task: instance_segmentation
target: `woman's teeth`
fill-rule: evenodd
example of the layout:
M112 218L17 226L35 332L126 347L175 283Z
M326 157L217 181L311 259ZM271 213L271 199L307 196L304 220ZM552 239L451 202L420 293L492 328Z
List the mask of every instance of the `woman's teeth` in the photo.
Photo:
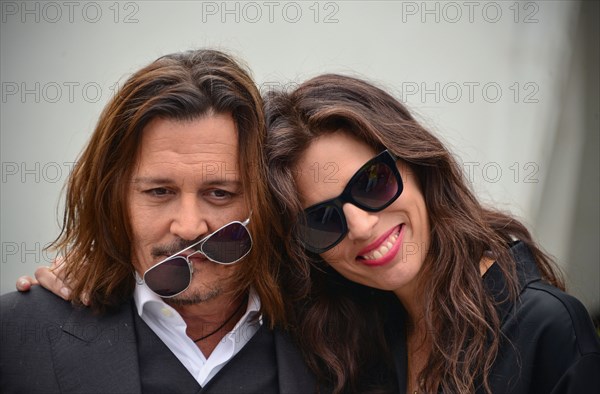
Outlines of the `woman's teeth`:
M376 260L382 257L387 254L394 244L398 238L400 232L393 232L377 249L373 250L367 254L360 257L366 260Z

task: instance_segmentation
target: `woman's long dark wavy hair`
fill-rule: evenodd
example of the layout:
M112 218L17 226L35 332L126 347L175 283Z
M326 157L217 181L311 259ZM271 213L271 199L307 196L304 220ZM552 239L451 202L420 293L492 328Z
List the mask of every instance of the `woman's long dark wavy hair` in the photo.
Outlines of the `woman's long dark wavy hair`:
M490 252L507 279L509 298L518 296L515 265L508 249L509 243L517 238L531 249L544 280L560 288L565 288L549 257L540 250L523 224L508 214L482 206L474 196L457 161L438 139L419 124L402 104L381 89L356 78L337 75L322 75L305 82L292 92L273 92L266 98L266 115L268 132L267 153L270 186L279 202L280 220L276 225L289 259L284 262L280 273L291 323L311 368L334 388L334 392L391 391L388 378L393 371L381 369L382 361L392 362L385 329L390 319L389 294L352 283L338 275L317 256L306 254L292 226L302 209L294 177L295 168L301 156L316 137L340 130L351 134L378 151L386 148L406 162L422 187L431 225L430 246L418 278L424 307L424 319L431 346L428 360L418 379L424 392L466 393L481 389L490 392L488 373L496 358L501 339L500 324L492 297L484 288L479 266L482 256Z

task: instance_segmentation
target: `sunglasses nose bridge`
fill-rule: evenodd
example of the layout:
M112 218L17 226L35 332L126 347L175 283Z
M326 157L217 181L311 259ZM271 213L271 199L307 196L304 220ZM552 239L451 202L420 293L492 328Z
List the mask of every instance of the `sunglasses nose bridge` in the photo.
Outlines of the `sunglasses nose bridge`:
M194 270L194 266L190 259L190 257L191 257L199 253L204 255L204 254L201 249L201 245L200 244L200 248L194 251L188 255L184 257L188 265L190 271L190 275L193 274Z
M190 274L193 273L193 264L190 259L190 257L197 253L200 253L200 251L195 251L187 255L185 255L179 254L171 257L169 260L179 259L183 259L186 263L187 264L190 271Z
M195 250L191 253L189 255L185 256L187 261L189 261L189 257L193 256L200 253L200 254L204 254L202 250L202 247L201 244L199 248Z

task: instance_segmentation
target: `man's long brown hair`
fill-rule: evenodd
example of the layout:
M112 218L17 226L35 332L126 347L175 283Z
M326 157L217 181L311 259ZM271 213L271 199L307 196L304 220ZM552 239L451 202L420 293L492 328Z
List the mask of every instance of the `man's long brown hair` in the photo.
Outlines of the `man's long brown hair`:
M386 322L390 320L389 306L391 300L382 292L352 283L338 275L317 256L305 252L292 225L302 210L293 174L301 156L313 140L321 135L341 130L359 138L378 152L386 148L407 163L422 189L431 225L431 241L418 280L424 309L424 319L432 346L425 368L418 377L424 392L466 393L481 388L489 392L488 373L496 357L501 339L500 324L492 297L484 288L479 264L484 253L492 255L507 279L509 298L517 295L515 266L507 247L514 238L525 242L531 250L544 279L560 288L564 287L550 260L535 244L527 229L516 219L508 214L484 207L477 201L455 159L437 138L420 125L403 105L383 90L356 78L336 75L322 75L305 82L292 92L274 92L266 99L269 181L279 203L281 219L278 225L289 258L284 265L286 285L282 286L286 299L290 301L290 319L311 367L325 380L333 384L336 392L389 391L391 369L384 371L383 364L392 360L386 335Z
M72 287L74 300L79 300L83 292L89 292L91 307L102 310L116 306L132 295L135 284L131 257L132 235L127 207L128 187L141 143L144 126L153 119L193 120L213 113L231 114L237 127L240 175L246 203L253 211L249 228L255 241L250 255L240 262L235 280L240 293L253 286L261 299L262 311L274 325L283 319L283 302L274 278L277 268L273 250L268 241L273 239L270 224L273 215L266 180L263 150L265 135L265 126L262 99L248 71L229 55L213 50L197 50L163 56L132 75L116 93L102 113L91 139L78 160L68 181L62 232L53 245L66 257L66 278Z

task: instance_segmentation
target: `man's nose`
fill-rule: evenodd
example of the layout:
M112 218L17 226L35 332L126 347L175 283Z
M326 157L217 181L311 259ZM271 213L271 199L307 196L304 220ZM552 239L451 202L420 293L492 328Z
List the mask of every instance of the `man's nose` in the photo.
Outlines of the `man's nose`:
M375 226L378 222L379 216L373 213L365 211L349 203L343 204L343 210L348 227L348 238L353 241L366 240L372 237Z
M202 207L195 195L182 195L178 204L176 213L174 211L174 218L171 224L171 233L185 240L194 240L208 233L208 225L206 221L206 208Z

